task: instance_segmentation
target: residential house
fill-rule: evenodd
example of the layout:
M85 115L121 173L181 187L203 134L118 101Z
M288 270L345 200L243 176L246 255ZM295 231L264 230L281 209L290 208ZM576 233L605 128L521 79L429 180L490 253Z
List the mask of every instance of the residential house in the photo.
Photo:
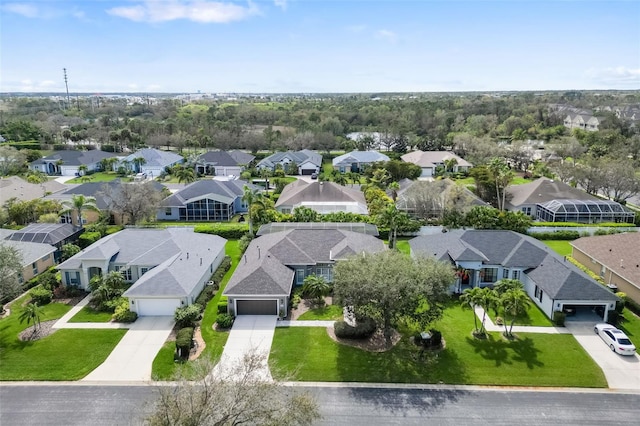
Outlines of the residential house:
M103 238L56 267L61 271L63 284L67 286L75 286L86 290L92 277L115 271L121 272L127 282L132 284L123 295L129 299L130 309L141 316L172 316L177 308L187 306L194 302L224 258L226 240L218 236L194 233L192 228L147 229L129 228Z
M261 169L265 168L273 172L280 166L286 173L290 168L292 163L297 166L297 175L311 175L315 173L319 173L322 167L322 156L316 152L306 149L296 152L292 151L282 152L277 152L261 160L256 166L256 168Z
M154 178L158 177L167 169L184 162L184 158L180 155L173 152L160 150L151 148L144 148L122 159L119 165L124 167L135 173L141 173L149 177ZM141 158L144 161L137 161Z
M441 167L444 168L450 162L452 166L450 171L455 173L464 172L468 172L473 166L473 165L450 151L422 151L418 150L410 153L405 154L400 158L406 162L418 165L422 171L420 177L431 177L435 176L437 167Z
M415 181L404 179L399 182L400 189L397 192L396 207L400 210L405 212L415 219L424 219L441 218L446 210L455 210L465 213L475 206L486 206L487 204L463 185L459 185L449 179L444 179L432 181L421 180Z
M585 192L559 181L542 177L534 181L526 184L509 186L506 190L506 209L512 211L520 211L535 219L548 222L580 222L585 223L608 222L625 222L632 223L635 214L617 202L600 199Z
M306 277L313 274L324 277L330 283L333 279L333 265L340 260L353 256L380 252L386 249L383 241L372 235L341 229L351 224L310 223L298 224L289 223L284 225L289 229L270 233L259 232L260 236L251 242L224 290L223 295L228 297L228 310L231 315L288 315L289 298L294 287L302 285Z
M10 176L5 178L0 178L0 205L4 205L8 201L13 198L19 201L28 201L44 197L49 194L58 192L67 188L67 186L54 180L48 180L45 182L36 184L28 182L17 176Z
M563 122L564 126L570 129L580 129L588 131L597 131L599 126L600 122L598 118L588 113L579 113L569 112L565 117Z
M116 154L97 150L80 151L78 150L65 150L63 151L57 151L50 155L34 161L30 163L29 168L50 175L75 176L79 176L84 173L80 169L81 166L86 166L88 172L94 172L103 169L100 162L105 159L116 157Z
M342 186L332 182L323 182L315 181L310 183L302 180L297 180L285 186L275 205L276 210L282 213L292 213L295 208L301 206L310 208L321 214L337 212L345 212L363 214L368 214L367 204L363 193L359 190Z
M352 151L337 157L332 160L334 170L337 170L342 173L351 172L359 173L363 172L365 168L376 162L385 162L389 161L389 157L377 151L370 150L372 151Z
M220 176L239 176L247 165L254 161L255 156L241 151L209 151L197 157L196 166L196 172L202 174Z
M572 247L572 257L593 272L601 277L612 290L626 293L631 299L640 304L640 233L633 232L618 234L587 237L580 238L570 243Z
M564 311L568 313L579 311L601 311L603 321L607 320L609 310L614 309L618 298L608 289L594 280L571 263L538 240L512 231L492 230L455 230L444 233L417 237L409 241L412 256L426 256L450 263L456 270L456 278L451 290L456 293L461 293L465 288L491 286L501 279L516 279L522 282L527 293L535 303L551 319L554 311Z
M0 245L12 247L18 250L20 256L21 264L23 268L18 278L20 283L26 282L49 268L55 264L56 260L54 255L57 249L50 244L38 242L32 242L10 239L14 231L5 229L0 229Z
M229 221L235 214L248 212L248 206L242 199L245 185L253 190L257 190L261 188L241 180L230 180L226 181L212 180L201 180L192 183L163 200L157 215L157 220L192 221Z
M56 223L32 223L23 228L5 233L3 239L8 241L43 244L54 247L53 257L52 261L57 263L61 257L62 246L71 243L76 243L79 237L84 231L83 229L70 224Z

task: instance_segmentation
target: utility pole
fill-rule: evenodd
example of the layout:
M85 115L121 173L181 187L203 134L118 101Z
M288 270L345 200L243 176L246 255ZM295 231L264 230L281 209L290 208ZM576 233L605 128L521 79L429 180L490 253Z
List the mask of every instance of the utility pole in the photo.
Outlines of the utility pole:
M68 85L67 73L66 68L63 68L64 80L66 88L67 102L67 108L71 107L70 106L70 99Z

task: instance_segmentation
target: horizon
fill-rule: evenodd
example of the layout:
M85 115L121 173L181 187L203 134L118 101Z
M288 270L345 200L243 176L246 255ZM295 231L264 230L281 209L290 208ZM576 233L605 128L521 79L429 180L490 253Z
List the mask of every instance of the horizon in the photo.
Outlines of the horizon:
M130 0L90 2L84 0L8 1L0 5L0 47L2 51L0 93L66 93L63 69L67 69L69 93L261 94L464 93L640 90L640 1L493 0L426 0L422 1L356 0L329 2L307 0Z

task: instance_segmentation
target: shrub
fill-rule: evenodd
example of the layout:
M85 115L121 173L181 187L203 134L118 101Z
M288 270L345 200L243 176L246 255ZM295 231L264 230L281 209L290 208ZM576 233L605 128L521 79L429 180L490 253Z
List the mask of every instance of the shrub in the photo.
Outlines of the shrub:
M101 236L100 232L84 232L83 234L79 236L78 241L80 247L85 248L89 246L97 241L101 238Z
M41 287L36 287L29 292L31 299L33 303L37 303L37 305L42 306L47 304L51 302L53 295L52 291L48 289Z
M560 231L546 232L533 232L529 234L531 236L539 240L574 240L579 238L581 234L577 231L565 230L558 230Z
M211 279L214 283L215 288L219 288L218 287L225 275L231 267L231 259L229 256L225 256L217 269L211 277Z
M376 331L376 325L373 319L366 317L357 319L355 328L343 321L339 321L335 322L334 327L335 335L340 338L355 339L365 339L371 336Z
M115 312L112 318L115 322L130 323L136 321L137 317L138 317L137 313L130 311L128 306L119 305L115 310Z
M431 336L430 343L430 347L440 347L442 344L442 333L439 331L435 329L431 329L430 332Z
M218 235L226 239L240 239L244 234L248 232L248 223L227 223L221 224L216 223L214 224L206 224L196 225L194 228L194 232Z
M244 253L254 237L247 233L241 237L238 243L239 248L242 254L243 253Z
M206 285L195 301L195 303L201 306L202 307L206 306L211 299L215 296L216 292L214 286L212 286Z
M621 316L622 315L615 310L609 310L607 319L608 317L607 323L608 323L616 327L618 323Z
M616 296L620 298L620 300L616 301L615 310L616 311L621 315L623 311L625 306L626 294L622 292L618 292L617 291Z
M504 325L504 319L502 317L498 316L497 316L495 320L495 324L500 326Z
M186 327L179 330L176 337L176 348L179 357L184 358L188 357L192 345L194 330L192 327Z
M228 309L228 304L227 300L220 300L217 305L217 310L218 314L223 314L227 313Z
M201 305L196 303L188 306L177 308L174 315L174 318L178 326L182 328L187 327L193 327L201 315L202 309Z
M217 323L219 328L227 329L231 327L232 326L234 321L234 317L226 313L221 313L217 315L216 322Z
M639 304L627 296L625 298L625 306L630 310L635 313L635 314L640 316L640 304Z
M566 315L564 312L560 311L554 311L552 320L555 325L560 326L564 326L565 322Z

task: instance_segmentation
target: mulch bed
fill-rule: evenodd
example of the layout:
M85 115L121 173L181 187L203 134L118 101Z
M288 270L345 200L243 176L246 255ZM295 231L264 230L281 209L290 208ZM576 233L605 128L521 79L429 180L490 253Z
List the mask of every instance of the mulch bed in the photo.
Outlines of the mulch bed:
M57 331L57 329L53 329L53 325L58 321L56 320L47 321L41 322L37 330L36 331L35 326L31 326L22 331L19 335L19 339L22 341L33 341L41 339L48 336Z
M331 339L341 344L354 347L371 352L384 352L394 347L401 339L401 334L395 330L393 330L390 347L387 343L382 330L377 330L369 339L350 339L338 338L335 334L334 327L327 327L327 333Z

